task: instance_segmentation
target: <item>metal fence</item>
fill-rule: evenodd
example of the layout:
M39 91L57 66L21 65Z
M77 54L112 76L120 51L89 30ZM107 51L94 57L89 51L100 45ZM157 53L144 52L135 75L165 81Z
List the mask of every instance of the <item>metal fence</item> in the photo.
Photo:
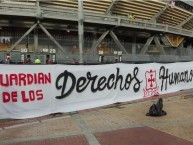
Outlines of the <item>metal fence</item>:
M87 63L113 63L117 59L122 62L134 63L145 62L168 62L187 61L191 61L193 57L193 52L192 47L184 48L178 47L180 48L174 48L170 47L164 48L165 54L166 55L161 55L158 50L155 52L150 51L156 47L156 45L149 45L149 46L146 53L144 54L140 54L141 51L145 44L135 43L125 43L123 42L121 43L124 47L128 54L125 54L114 41L103 41L98 45L96 49L92 50L92 47L95 43L95 41L89 41L91 40L87 41L84 41L83 56L84 62ZM28 48L29 52L26 52L32 56L37 55L45 55L49 54L49 51L45 53L41 51L45 48L49 50L50 49L56 49L56 62L59 63L70 63L73 61L79 62L79 53L78 44L79 44L78 40L74 39L66 39L60 38L55 40L62 46L62 47L65 51L65 53L61 53L63 52L48 38L39 38L38 43L38 52L34 52L34 42L33 38L29 37L24 39L20 42L20 43L11 53L11 59L15 62L21 62L21 54L20 50L23 48ZM2 52L0 56L0 63L4 60L6 52ZM13 43L18 39L13 39ZM14 50L18 50L17 52Z

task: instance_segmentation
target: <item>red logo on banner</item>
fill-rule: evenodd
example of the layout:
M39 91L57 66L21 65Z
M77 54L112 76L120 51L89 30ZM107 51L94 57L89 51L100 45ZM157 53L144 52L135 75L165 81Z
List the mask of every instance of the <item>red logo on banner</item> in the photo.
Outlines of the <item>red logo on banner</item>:
M155 95L159 95L158 90L159 87L157 86L156 77L156 71L150 70L151 71L146 71L145 73L146 83L146 87L142 90L144 90L144 97L150 97Z

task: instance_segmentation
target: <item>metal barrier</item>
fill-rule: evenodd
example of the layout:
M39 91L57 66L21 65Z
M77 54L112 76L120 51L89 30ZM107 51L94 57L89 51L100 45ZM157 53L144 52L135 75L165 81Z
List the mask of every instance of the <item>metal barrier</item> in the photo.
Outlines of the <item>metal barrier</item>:
M151 52L152 48L156 48L156 45L149 45L148 48L147 52L144 54L140 54L141 51L145 44L141 44L137 43L136 44L130 43L121 43L124 47L128 54L127 56L117 45L116 45L114 41L105 41L105 39L103 43L98 46L95 52L91 50L93 42L94 41L86 41L84 42L83 57L85 63L98 63L99 61L99 56L103 56L103 62L108 63L114 63L115 59L121 57L121 61L124 62L150 62L154 61L157 62L161 62L165 61L166 62L170 61L168 62L174 61L172 62L181 61L188 61L192 60L193 50L190 46L190 48L174 48L170 47L164 48L166 55L162 55L154 53L148 53ZM50 41L49 38L39 38L39 41L38 52L35 53L33 49L34 44L32 40L29 41L28 47L28 51L22 53L28 53L32 55L45 55L45 56L52 53L51 50L54 49L56 50L55 54L56 58L55 58L57 63L70 63L73 61L68 58L73 58L75 62L79 62L79 56L78 41L76 40L69 40L56 39L61 45L65 51L67 53L63 54L60 49L56 48L58 47ZM26 45L26 40L24 40L16 47L17 51L16 53L15 48L11 53L11 59L15 62L21 62L21 56L22 52L21 51ZM6 51L3 51L0 56L0 61L3 61L5 57ZM132 47L135 47L135 51L133 53ZM47 52L43 52L43 48L47 50ZM102 55L98 53L102 51ZM121 52L121 54L117 53Z

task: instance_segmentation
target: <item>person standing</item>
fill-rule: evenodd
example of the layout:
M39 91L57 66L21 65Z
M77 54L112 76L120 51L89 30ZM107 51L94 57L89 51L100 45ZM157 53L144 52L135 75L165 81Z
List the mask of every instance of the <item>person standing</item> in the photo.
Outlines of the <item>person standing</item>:
M24 64L31 64L30 54L29 56L28 54L24 61Z
M10 64L11 58L10 54L6 54L5 61L6 64Z
M52 60L50 59L50 55L47 55L46 62L46 64L52 64Z
M36 64L41 64L41 60L37 57L36 56L35 63Z

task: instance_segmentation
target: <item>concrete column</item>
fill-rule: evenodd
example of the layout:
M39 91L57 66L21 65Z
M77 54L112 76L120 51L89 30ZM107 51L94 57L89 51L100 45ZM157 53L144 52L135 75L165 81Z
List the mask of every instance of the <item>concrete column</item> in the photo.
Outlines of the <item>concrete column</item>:
M42 19L42 14L40 4L39 6L39 1L36 1L36 18L38 19Z
M83 55L84 41L84 23L83 25L84 19L83 6L83 2L82 0L78 0L78 28L79 42L79 63L83 63Z
M192 48L191 44L189 44L185 52L185 53L187 56L191 56L192 52L191 54L191 48Z
M132 54L136 54L136 37L133 37L132 40Z
M179 55L182 56L183 56L184 47L183 42L182 42L178 48L179 50Z
M96 52L93 51L95 50L97 49L92 50L94 49L92 49L93 48L95 47L95 43L97 40L97 32L94 32L93 35L92 45L91 52L91 53L95 54Z
M35 55L38 51L38 28L37 26L34 30L34 53Z

